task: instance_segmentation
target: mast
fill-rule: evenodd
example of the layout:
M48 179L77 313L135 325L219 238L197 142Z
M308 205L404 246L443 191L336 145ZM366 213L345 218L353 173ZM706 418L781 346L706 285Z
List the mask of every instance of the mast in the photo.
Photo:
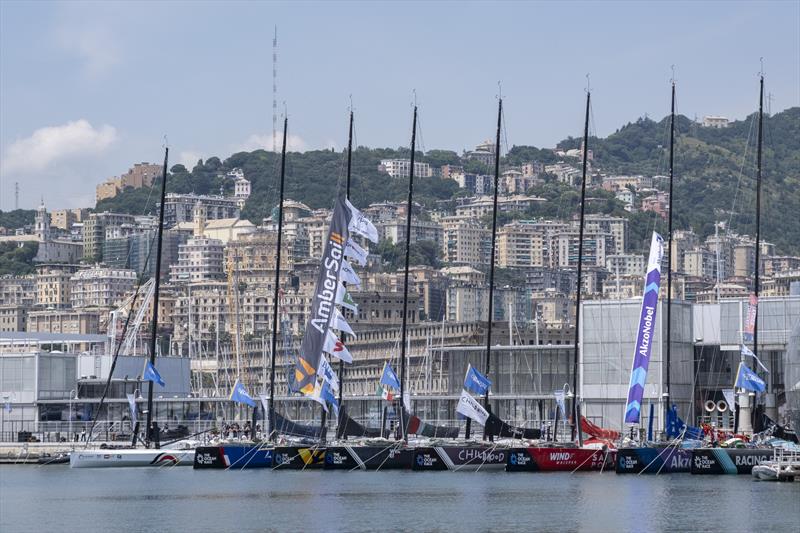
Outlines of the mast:
M666 336L667 340L666 353L666 368L665 391L663 395L665 403L665 414L664 423L666 429L666 413L670 411L671 359L671 314L672 292L672 249L673 227L673 186L674 164L675 102L676 89L674 77L673 75L671 94L670 135L669 162L669 187L668 242L667 281L667 313Z
M763 133L763 111L764 89L764 77L762 72L760 79L759 107L758 120L757 157L757 176L756 233L755 266L754 292L757 300L760 290L760 227L761 205L762 173L762 155ZM753 352L758 356L758 321L756 312L756 319L754 325L754 339Z
M157 238L156 259L153 307L153 319L151 328L150 345L150 364L155 365L159 307L159 297L161 266L163 233L165 204L166 185L169 147L165 147L165 152L162 175L161 194L159 216L159 222ZM146 426L146 444L148 448L154 436L152 431L153 413L153 390L154 382L151 381L148 388L148 392Z
M274 400L275 388L275 370L276 366L279 302L279 278L280 274L283 214L286 150L288 122L288 116L284 120L281 156L279 200L277 242L277 250L274 283L273 306L273 316L271 350L270 380L268 434L271 441L275 440L274 422L275 416Z
M349 127L348 142L347 159L346 182L346 197L349 201L350 194L351 178L352 149L354 116L351 106L351 109L349 119ZM343 391L344 373L345 369L344 365L344 361L340 359L339 364L339 379L340 377L338 400L341 409L343 397ZM340 339L343 343L345 340L345 334L341 333Z
M588 159L588 146L590 99L590 92L587 87L585 119L582 156L582 172L581 201L579 228L576 299L576 313L573 362L572 408L574 419L572 427L572 439L574 440L577 432L578 443L582 447L582 433L580 429L580 410L578 398L578 382L580 326L580 313L582 286L582 265L585 207L586 183Z
M411 224L414 174L417 120L417 106L414 104L413 113L411 145L410 168L406 220L406 244L404 268L404 279L403 310L401 332L401 361L400 394L401 414L405 411L404 401L406 374L407 315L408 305L408 286L410 254ZM401 429L405 442L407 438L404 416L400 416Z

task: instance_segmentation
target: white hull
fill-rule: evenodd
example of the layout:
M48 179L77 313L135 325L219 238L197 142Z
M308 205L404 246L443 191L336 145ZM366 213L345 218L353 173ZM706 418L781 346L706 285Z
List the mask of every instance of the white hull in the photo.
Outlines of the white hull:
M74 450L70 455L70 467L75 468L137 467L184 466L193 466L195 450L157 449L124 449L120 450L106 449Z

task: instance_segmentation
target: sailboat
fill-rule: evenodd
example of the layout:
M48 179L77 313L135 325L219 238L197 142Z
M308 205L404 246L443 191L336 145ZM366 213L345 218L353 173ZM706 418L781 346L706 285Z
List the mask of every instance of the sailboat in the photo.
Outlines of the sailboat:
M188 442L181 446L176 446L166 449L160 447L160 431L153 419L153 389L156 383L163 385L163 381L155 368L159 311L159 296L165 201L169 147L165 147L165 152L161 188L161 199L159 217L153 299L153 315L150 340L150 355L143 372L143 379L151 381L148 390L145 448L134 447L125 449L89 448L74 451L70 455L70 466L74 468L156 466L174 465L188 466L193 463L195 453L194 444ZM110 371L108 381L113 377Z
M616 473L669 473L688 472L691 455L691 450L684 448L682 441L684 437L689 438L694 428L685 427L678 417L677 408L670 406L671 346L672 262L674 153L676 85L673 78L671 88L670 135L669 154L669 191L668 236L667 248L669 252L667 263L666 347L665 370L665 434L673 440L662 443L649 443L645 446L633 446L620 448L617 452L615 467ZM651 259L653 276L657 269L656 258L658 251L651 246ZM641 374L640 367L634 367L633 371ZM649 264L648 277L651 269ZM649 284L649 278L645 284Z
M588 154L590 105L591 92L587 89L582 158L582 176L577 275L576 316L573 363L572 402L573 428L573 437L575 444L554 445L550 444L511 448L508 454L507 471L557 471L602 470L614 463L616 452L605 444L584 446L583 431L587 425L581 416L577 385L579 368L578 360L582 283L583 238L585 213Z
M757 308L760 289L760 230L762 171L763 125L764 79L763 71L760 76L759 93L756 183L757 188L756 199L756 230L754 292L751 298L750 309L748 313L748 327L752 332L753 351L749 351L743 343L741 349L741 360L738 368L735 386L738 391L741 416L746 418L749 427L752 406L748 391L767 391L766 383L746 365L745 354L750 355L761 365L758 356L758 331ZM745 448L697 448L693 450L690 465L691 474L751 474L754 467L773 459L773 449L765 447L747 447Z
M504 470L508 460L508 442L504 439L537 439L542 435L538 429L518 428L510 425L492 413L489 401L489 390L492 384L488 377L491 367L491 355L493 320L493 307L497 220L500 166L500 138L502 125L503 103L501 95L498 99L498 107L494 167L494 192L493 199L492 240L490 250L489 284L486 347L483 375L476 369L468 368L464 385L479 384L469 390L483 394L483 407L472 397L467 390L463 391L457 409L458 413L466 418L465 441L441 442L436 445L416 448L414 466L418 470ZM484 441L470 441L472 420L482 424ZM494 442L495 437L499 437L502 441ZM484 442L488 438L491 442Z

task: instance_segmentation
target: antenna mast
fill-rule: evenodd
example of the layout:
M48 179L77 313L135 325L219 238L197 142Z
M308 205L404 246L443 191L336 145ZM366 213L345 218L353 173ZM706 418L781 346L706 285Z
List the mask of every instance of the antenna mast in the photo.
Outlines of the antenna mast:
M274 29L273 48L273 56L272 54L273 66L272 72L273 82L272 123L272 149L273 153L277 153L277 105L277 24Z
M15 210L19 210L19 183L15 181Z

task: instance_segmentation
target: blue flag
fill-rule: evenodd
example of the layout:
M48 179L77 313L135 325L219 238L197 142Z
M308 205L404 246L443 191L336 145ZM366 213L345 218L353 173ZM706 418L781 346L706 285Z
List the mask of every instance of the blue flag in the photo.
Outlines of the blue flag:
M391 367L387 361L384 365L383 372L380 380L380 384L385 385L397 390L401 389L400 381L398 377Z
M244 386L241 382L237 379L234 385L230 396L230 400L236 403L241 403L249 405L251 407L256 407L256 401L249 395Z
M143 380L149 381L157 383L162 387L165 387L165 382L159 373L151 362L147 361L144 369L143 376Z
M333 409L335 414L338 419L339 409L339 405L336 397L330 385L327 381L323 381L322 390L320 395Z
M671 409L667 411L667 429L666 427L667 437L672 439L681 435L685 427L684 438L689 439L702 440L704 436L704 432L701 428L689 426L678 416L677 410L677 406L673 405Z
M465 374L464 388L476 394L485 395L489 390L492 384L491 380L482 374L469 364L466 375Z
M751 369L743 363L740 363L735 386L744 389L756 392L764 392L766 389L766 383Z

